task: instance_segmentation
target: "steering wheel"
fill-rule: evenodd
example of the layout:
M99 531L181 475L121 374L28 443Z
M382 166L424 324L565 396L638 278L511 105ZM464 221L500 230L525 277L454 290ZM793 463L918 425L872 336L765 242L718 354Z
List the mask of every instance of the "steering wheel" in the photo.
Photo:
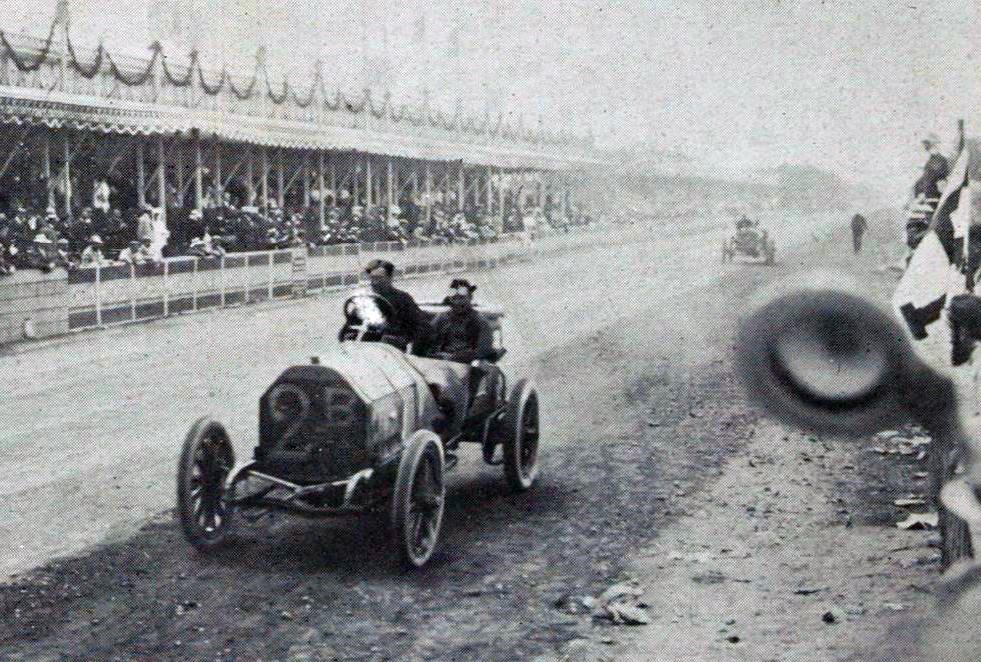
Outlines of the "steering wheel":
M389 319L393 318L395 313L393 305L385 298L375 294L366 292L353 295L346 300L343 307L345 322L339 334L339 340L373 341L381 340Z

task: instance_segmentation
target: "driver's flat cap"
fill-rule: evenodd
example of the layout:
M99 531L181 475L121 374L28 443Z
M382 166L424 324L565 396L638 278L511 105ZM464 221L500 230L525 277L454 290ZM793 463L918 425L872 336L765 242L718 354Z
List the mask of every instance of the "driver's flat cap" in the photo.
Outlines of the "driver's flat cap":
M379 268L384 269L388 276L392 276L395 269L394 264L388 261L379 259L373 259L366 264L364 272L369 273Z

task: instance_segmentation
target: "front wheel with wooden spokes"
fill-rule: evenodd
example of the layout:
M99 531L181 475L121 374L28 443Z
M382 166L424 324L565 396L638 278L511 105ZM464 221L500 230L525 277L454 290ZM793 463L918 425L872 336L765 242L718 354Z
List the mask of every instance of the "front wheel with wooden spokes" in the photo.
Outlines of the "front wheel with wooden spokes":
M440 534L445 504L445 462L441 439L436 434L427 430L420 430L410 438L400 460L392 503L392 524L400 559L406 567L419 568L429 561L436 547Z
M183 531L189 542L198 550L204 552L213 551L226 542L232 523L233 510L228 503L225 483L234 466L234 452L227 432L221 424L209 418L201 418L193 425L185 440L177 472L177 514Z

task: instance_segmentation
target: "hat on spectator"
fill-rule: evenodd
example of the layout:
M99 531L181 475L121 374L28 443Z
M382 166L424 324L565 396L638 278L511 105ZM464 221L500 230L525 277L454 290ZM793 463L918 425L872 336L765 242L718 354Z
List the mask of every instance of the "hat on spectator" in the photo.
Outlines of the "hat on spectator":
M57 242L58 245L68 246L70 242L67 238L59 238Z
M200 238L193 238L190 243L190 247L196 247L204 245L204 240Z
M53 244L52 240L46 235L43 233L39 233L35 235L33 240L35 243L44 244Z
M103 244L103 242L101 238L97 233L90 238L90 243L92 244L99 245Z
M57 218L57 214L55 208L51 206L49 206L46 211L46 214L47 218Z
M195 209L191 211L189 215L189 219L193 219L197 220L202 218L203 216L202 212L197 209Z
M131 248L140 246L140 241L134 240L133 240L128 243Z

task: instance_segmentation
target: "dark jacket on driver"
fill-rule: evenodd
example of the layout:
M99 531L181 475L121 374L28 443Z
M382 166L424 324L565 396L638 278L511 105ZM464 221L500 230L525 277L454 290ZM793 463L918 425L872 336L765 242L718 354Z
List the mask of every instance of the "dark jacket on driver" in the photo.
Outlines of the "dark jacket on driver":
M381 291L376 291L375 294L383 298L391 304L393 309L393 317L387 320L387 334L399 336L411 343L417 342L423 332L423 314L410 294L392 287Z
M430 355L447 354L449 360L465 363L488 358L493 354L492 332L489 324L479 313L471 308L462 314L451 311L438 315L433 322L433 334Z

